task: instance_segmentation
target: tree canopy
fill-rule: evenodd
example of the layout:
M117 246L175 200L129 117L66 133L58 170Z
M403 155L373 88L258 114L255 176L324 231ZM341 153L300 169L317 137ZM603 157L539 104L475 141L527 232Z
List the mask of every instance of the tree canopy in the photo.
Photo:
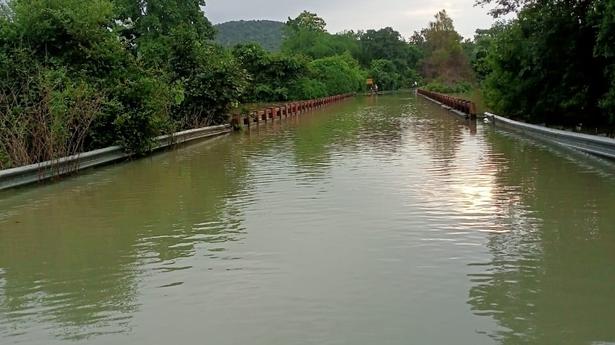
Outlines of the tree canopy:
M436 79L449 84L470 80L472 77L472 71L467 57L462 46L462 36L457 33L453 25L453 21L448 15L446 11L442 10L436 14L433 21L429 23L429 27L421 31L420 38L414 38L420 42L425 55L421 65L423 75L428 79Z
M326 24L325 20L318 16L317 14L305 11L295 18L289 18L287 22L287 26L292 30L298 31L305 30L315 32L325 32Z
M260 34L252 25L264 27L265 22L239 22L240 44L220 46L213 41L216 29L205 16L203 0L94 0L86 2L75 0L9 0L0 10L0 108L6 115L0 123L0 136L21 136L20 147L0 147L0 162L3 166L33 162L68 154L68 152L40 152L40 146L92 149L114 144L123 145L127 151L141 153L149 150L154 136L178 130L226 122L229 111L240 103L271 102L321 97L338 93L365 91L367 78L374 79L382 91L414 86L421 81L442 83L442 90L454 90L457 84L473 81L469 60L477 71L477 79L494 88L512 78L504 67L514 57L500 54L492 47L509 43L515 50L514 35L527 38L526 25L541 22L536 16L526 15L530 20L501 26L476 36L475 41L462 41L446 11L439 12L429 26L408 40L392 28L354 32L328 33L325 20L314 13L304 11L284 24L279 23L274 39L280 40L280 50L271 49L259 40ZM604 16L591 22L597 32L590 56L605 62L613 59L612 43L613 17ZM606 86L608 76L615 72L604 64L596 72ZM490 95L496 104L505 105L514 102L492 91ZM585 101L576 94L567 94L572 109ZM44 144L35 141L39 132L52 133ZM613 96L604 97L600 100L603 107L612 107ZM556 56L558 52L535 50L548 56ZM612 12L612 5L604 1L603 9ZM27 152L27 157L18 158L16 152ZM568 70L569 80L577 80ZM252 36L244 30L254 31Z
M518 11L517 18L506 24L500 23L481 35L482 49L488 51L476 63L480 74L485 77L484 87L487 100L496 111L531 121L567 125L581 123L598 126L613 123L615 111L615 94L614 73L615 63L613 34L615 13L612 1L604 0L593 0L558 2L526 1L502 1L495 2L498 6L494 16L513 11Z

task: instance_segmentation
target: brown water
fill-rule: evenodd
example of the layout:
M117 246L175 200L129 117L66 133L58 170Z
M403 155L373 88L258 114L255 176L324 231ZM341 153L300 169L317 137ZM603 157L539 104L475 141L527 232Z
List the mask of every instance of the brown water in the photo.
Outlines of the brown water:
M615 165L479 126L471 126L433 105L408 94L352 100L281 123L90 172L54 184L0 193L0 344L472 344L615 344Z

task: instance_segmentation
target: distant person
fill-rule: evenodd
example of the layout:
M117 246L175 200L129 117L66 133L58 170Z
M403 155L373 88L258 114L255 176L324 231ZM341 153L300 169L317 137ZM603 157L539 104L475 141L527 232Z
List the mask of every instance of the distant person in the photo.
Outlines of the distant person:
M379 91L379 88L377 84L374 84L374 91L377 95Z

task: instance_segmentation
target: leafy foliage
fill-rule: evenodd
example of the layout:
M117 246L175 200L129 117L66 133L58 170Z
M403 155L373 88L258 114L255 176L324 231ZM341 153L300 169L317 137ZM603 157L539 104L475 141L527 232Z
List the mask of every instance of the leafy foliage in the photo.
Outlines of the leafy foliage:
M306 11L304 11L297 17L293 19L291 18L288 19L287 25L290 30L297 31L325 32L326 22L320 17L317 14Z
M487 41L488 54L478 65L486 75L484 87L487 100L494 110L530 121L554 124L574 125L581 123L599 126L613 122L615 91L613 70L615 63L613 53L614 7L611 1L595 0L547 3L500 3L505 9L518 5L522 6L517 19L507 25L494 27Z
M298 30L289 30L287 39L284 42L282 48L283 53L289 55L303 55L313 59L317 59L342 54L346 52L350 52L356 56L359 52L358 42L354 38L344 34L332 35L326 32L300 29Z
M401 75L397 72L397 68L393 62L389 60L383 59L373 60L370 67L369 74L372 78L376 80L381 90L395 90L399 88L401 83Z
M333 56L315 60L310 63L310 73L313 79L317 80L323 83L329 95L355 92L361 89L366 76L361 70L358 63L350 54L346 54Z
M0 144L0 164L4 167L22 162L54 158L66 153L118 144L135 153L145 153L150 149L156 136L176 130L226 122L229 110L240 102L275 102L296 99L307 99L363 90L367 78L375 79L382 90L393 90L414 85L423 78L440 81L447 87L469 80L469 58L485 80L496 75L498 57L490 52L501 35L485 35L475 42L462 42L446 12L439 13L434 23L408 41L392 28L333 34L326 31L326 22L316 14L305 11L285 24L264 21L227 23L219 26L219 41L234 48L227 49L212 42L216 30L203 13L204 0L94 0L86 2L78 0L9 0L0 10L0 107L4 121L0 121L0 136L26 138L9 146ZM613 20L595 24L605 29L595 53L606 60L614 58L609 47ZM607 96L601 101L604 107L613 107L615 96ZM67 148L39 154L45 145ZM44 143L35 141L42 132L49 133ZM603 69L602 77L615 73L612 69ZM436 88L441 85L433 82L430 87Z
M128 151L142 153L150 149L153 137L180 128L226 121L226 111L240 98L246 83L245 72L236 64L232 56L207 43L215 31L202 13L203 1L155 0L140 1L122 0L11 0L0 11L0 107L4 123L0 129L2 136L21 134L24 139L1 149L4 164L22 164L25 160L16 158L30 157L32 162L56 158L71 152L117 144L123 145ZM52 139L67 137L63 133L76 131L86 128L76 140ZM37 141L41 132L48 133L46 142ZM77 107L91 110L82 112L81 119ZM52 153L40 155L43 150ZM33 118L43 119L37 123Z
M444 9L435 15L435 21L429 23L429 27L421 31L420 38L416 38L420 43L424 50L424 58L421 64L423 76L429 80L437 79L440 83L453 84L463 81L469 81L472 77L472 71L470 67L468 59L461 44L462 38L455 30L452 19L448 15Z
M463 82L452 85L448 84L444 84L436 81L433 81L424 86L424 88L430 91L441 93L450 94L461 94L469 92L473 86L469 83Z
M489 52L497 36L508 27L505 22L497 22L489 29L481 29L477 30L472 43L471 49L467 54L470 60L471 65L476 77L479 81L483 81L491 72L491 68L488 59Z
M285 23L275 21L261 20L245 21L241 21L233 21L215 25L217 31L216 38L216 42L226 47L232 47L236 45L253 43L261 46L271 52L280 52L284 38Z
M398 32L389 27L379 30L369 30L365 32L358 32L348 31L336 34L330 34L324 30L326 24L317 15L305 12L296 19L289 19L286 38L282 49L283 53L289 55L299 54L309 59L320 60L335 56L348 55L358 62L363 76L368 76L376 80L382 90L391 90L411 86L420 79L416 71L422 52L416 44L406 42ZM374 65L373 61L382 60Z
M283 101L289 99L289 89L299 79L307 74L307 62L299 57L269 53L258 45L252 44L238 45L233 50L233 54L242 67L249 73L251 82L245 95L244 100L250 102L264 102Z
M420 50L415 44L410 44L404 41L400 33L389 27L379 30L369 30L359 35L360 52L359 59L363 66L370 68L371 77L375 78L381 89L386 90L393 90L403 87L409 87L418 81L416 70L423 53ZM380 77L385 78L380 81Z

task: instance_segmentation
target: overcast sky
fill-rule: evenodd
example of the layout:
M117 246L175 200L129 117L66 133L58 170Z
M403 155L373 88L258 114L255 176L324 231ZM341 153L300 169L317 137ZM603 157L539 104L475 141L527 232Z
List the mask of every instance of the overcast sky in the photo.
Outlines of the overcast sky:
M465 37L473 37L474 31L478 28L489 28L494 20L487 14L488 9L474 6L474 0L324 0L297 1L293 0L207 0L205 10L208 18L214 23L219 23L234 20L266 19L271 20L285 21L289 17L296 17L301 11L306 10L317 13L326 20L328 30L333 33L348 29L377 29L390 26L400 32L407 38L416 30L426 27L428 23L439 9L446 9L454 21L457 31Z

